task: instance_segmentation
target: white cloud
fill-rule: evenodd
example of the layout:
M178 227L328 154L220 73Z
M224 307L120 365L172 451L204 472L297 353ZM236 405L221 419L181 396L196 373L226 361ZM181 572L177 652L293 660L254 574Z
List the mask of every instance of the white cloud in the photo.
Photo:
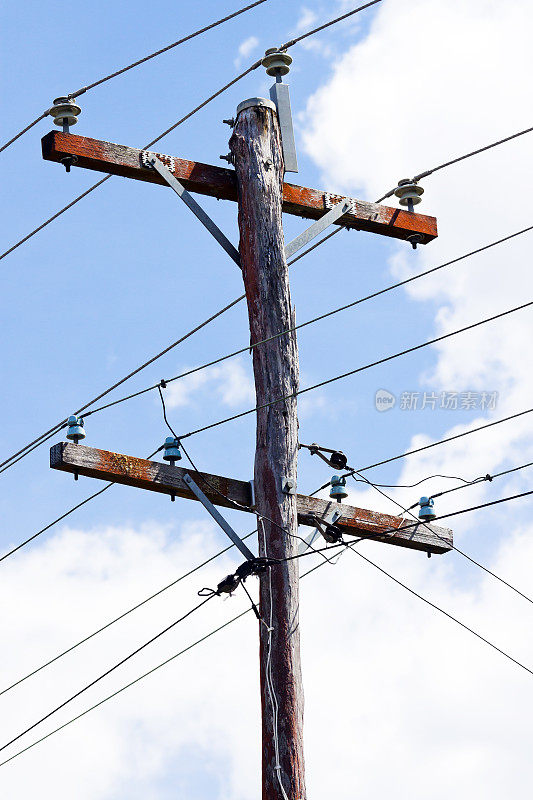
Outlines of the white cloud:
M242 359L237 358L193 374L169 384L166 392L165 401L168 408L175 408L190 405L199 392L205 393L206 387L225 405L232 407L254 404L255 400L254 384L251 375L251 366Z
M259 39L257 37L252 35L244 40L240 45L238 49L238 57L234 59L234 64L236 67L240 66L245 59L247 59L256 48L259 43Z

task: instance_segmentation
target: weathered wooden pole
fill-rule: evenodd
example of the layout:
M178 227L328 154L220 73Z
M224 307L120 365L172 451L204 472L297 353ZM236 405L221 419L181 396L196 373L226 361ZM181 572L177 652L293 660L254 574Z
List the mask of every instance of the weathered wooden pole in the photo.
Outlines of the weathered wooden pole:
M240 105L230 147L234 158L239 194L240 255L247 300L252 344L294 326L282 226L283 162L279 127L275 107L269 102L255 99ZM305 800L303 741L303 696L300 660L298 559L269 569L260 578L260 615L273 630L260 623L260 670L262 717L262 800ZM283 559L296 553L297 512L296 497L283 491L283 481L288 478L296 481L297 463L297 420L296 397L257 412L255 472L256 509L264 518L258 529L260 555ZM277 338L254 349L253 358L257 406L297 391L299 374L296 335L292 334Z

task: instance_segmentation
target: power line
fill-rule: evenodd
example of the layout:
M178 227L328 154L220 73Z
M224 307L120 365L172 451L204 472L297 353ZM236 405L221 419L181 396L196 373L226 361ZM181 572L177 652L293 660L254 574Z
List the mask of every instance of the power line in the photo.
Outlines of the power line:
M365 472L376 467L384 465L406 457L461 438L469 435L520 417L533 412L533 407L517 413L491 422L449 437L439 440L436 442L413 449L392 457L388 458L367 466L359 468L358 472ZM327 488L330 485L329 480L311 494L313 495ZM347 472L342 477L350 477L353 473Z
M453 544L452 549L470 562L484 571L506 586L524 599L533 605L533 600L509 582L473 558L464 551ZM359 472L357 474L384 497L399 507L405 514L409 514L415 521L417 528L421 524L425 526L425 522L417 518L412 512L412 508L406 508L396 500L379 488ZM435 531L431 528L431 533L444 541L444 537L442 537ZM460 512L455 512L456 514L469 512L470 508ZM413 525L402 526L402 530ZM498 503L504 501L500 500L494 502ZM456 487L460 489L465 487Z
M157 360L183 341L245 299L245 294L242 294L189 332L146 361L137 368L108 388L74 412L77 416L90 406ZM35 449L50 439L66 425L67 418L64 419L0 463L0 474L23 458ZM298 256L287 264L291 266L341 230L340 228L327 235L305 250ZM85 416L115 405L119 402L131 399L158 387L160 383L129 395L119 400L88 412ZM175 378L170 378L169 382L176 379L182 375Z
M235 545L231 544L191 569L170 583L161 588L94 631L28 673L0 691L0 696L6 693L69 653L96 636L116 623L187 578L211 562L215 560L232 549ZM243 541L255 534L255 530L242 537Z
M492 648L519 667L533 676L533 670L528 667L494 644L483 636L451 614L427 599L392 575L380 566L356 550L354 550L352 546L348 545L349 549L357 555L380 571L390 579L410 593L460 626Z
M298 37L291 40L282 45L279 49L283 51L306 38L319 32L355 14L380 2L382 0L374 0L365 4L330 21L303 34Z
M491 149L533 131L533 127L530 127L497 141L474 150L422 172L414 176L413 181L417 182L430 175L449 166ZM376 201L378 203L394 195L397 187L394 187Z
M178 121L168 128L161 134L142 148L147 149L151 147L192 116L232 86L261 65L261 60L257 60L245 70L200 104L194 109ZM7 250L0 255L0 261L37 233L78 202L113 176L107 175L76 198L70 203L20 240ZM364 9L382 0L372 0L374 1L358 8L353 11L303 35L287 43L284 47L285 49L320 30ZM33 122L30 127L38 122L40 118Z
M465 259L526 232L533 230L533 225L527 228L469 252L433 268L429 269L363 297L339 307L259 341L245 346L173 377L164 379L164 384L167 384L208 368L243 353L250 351L259 346L281 337L356 306L439 270ZM86 416L96 413L154 390L161 386L161 382L157 383L97 408L89 411ZM339 228L303 253L288 264L290 266L324 241L339 232L343 228ZM243 299L245 295L238 299Z
M63 708L86 691L125 663L155 641L189 617L203 606L216 595L210 595L204 599L189 611L157 634L120 661L59 705L51 711L16 736L8 742L0 747L0 752L4 750L27 733L49 718L58 711Z
M90 90L136 67L222 24L267 1L265 0L257 0L257 1L198 30L112 73L107 75L102 78L67 95L70 100L78 97ZM50 114L50 109L47 109L31 123L19 132L10 140L0 147L0 153L7 148L40 121Z
M6 764L34 747L79 719L120 694L124 691L160 669L217 633L235 622L250 612L252 609L248 608L228 621L185 648L148 671L111 694L42 737L0 763L0 767ZM310 569L306 572L302 574L301 578L305 577L324 565L326 562L322 561Z
M67 517L75 511L106 491L113 486L116 482L110 482L101 489L87 497L41 529L0 557L0 562L1 562L8 558L58 523ZM162 448L158 448L146 458L150 459Z
M276 404L332 383L403 356L472 329L533 305L533 301L526 303L464 327L393 354L357 368L297 391L289 395L283 396L264 404L255 407L194 430L179 437L183 439L227 423Z
M492 474L487 473L485 476L481 476L476 479L464 483L464 485L453 487L430 495L434 499L456 491L465 488L484 482L492 482L493 479L513 473L529 467L533 465L533 461L526 464L496 473Z
M87 402L74 412L77 415L83 413L88 407L96 402L124 383L187 339L236 305L245 295L242 296L232 301L224 307L216 312L182 336L146 361L92 399ZM25 451L31 452L30 448L33 449L43 443L54 435L65 426L68 418L65 418L0 464L1 469L0 474L7 469L6 465L11 461L21 454L26 454Z

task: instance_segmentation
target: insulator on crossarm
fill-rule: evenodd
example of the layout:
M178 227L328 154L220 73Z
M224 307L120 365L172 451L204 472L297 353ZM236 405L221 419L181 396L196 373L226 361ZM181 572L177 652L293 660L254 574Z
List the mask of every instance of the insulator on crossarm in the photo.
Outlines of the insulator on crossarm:
M63 133L69 133L69 127L77 123L79 114L81 114L81 107L73 100L66 97L58 97L53 102L53 106L49 109L49 113L54 119L55 124L63 127Z
M164 445L164 450L163 459L167 461L172 465L177 461L181 460L182 456L179 447L179 439L172 437L166 437Z
M86 434L84 430L84 423L82 418L72 414L67 420L68 430L67 428L66 438L77 444L81 440L85 438Z
M430 521L436 518L434 507L434 502L433 498L421 497L419 503L420 507L419 514L418 513L419 518L425 521Z
M331 479L330 497L340 503L344 499L348 496L346 488L346 480L344 476L340 476L334 475Z

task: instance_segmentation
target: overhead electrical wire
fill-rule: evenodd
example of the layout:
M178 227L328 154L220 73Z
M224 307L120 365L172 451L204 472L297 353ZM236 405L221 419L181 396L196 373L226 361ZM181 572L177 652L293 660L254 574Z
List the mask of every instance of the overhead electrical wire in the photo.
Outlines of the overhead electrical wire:
M461 549L452 543L452 549L473 564L506 586L531 604L533 604L533 600L515 586L509 582ZM360 472L356 470L356 474L360 476L367 484L375 489L378 493L397 506L403 511L404 515L409 514L415 521L416 527L425 526L429 523L416 517L412 512L413 506L409 508L405 508L402 504L374 484ZM432 534L443 541L447 541L442 537L433 529L430 530ZM406 526L402 526L402 530L414 527L412 524ZM488 505L497 504L504 501L498 500ZM472 509L467 509L463 511L454 513L466 513ZM524 495L518 495L508 499L515 499ZM484 508L487 504L483 504L476 508ZM455 488L466 488L465 486ZM355 475L351 476L355 479Z
M369 563L394 582L419 599L451 620L512 662L516 665L533 676L533 670L518 660L470 627L454 616L426 598L388 572L376 563L348 544L349 549L368 563Z
M481 147L436 166L432 168L419 173L412 178L413 182L417 182L427 177L440 170L459 162L508 142L533 131L533 127L529 127L492 143ZM394 195L397 187L394 187L376 201L378 203Z
M402 459L406 457L461 438L480 431L526 415L533 412L533 407L503 418L485 424L458 434L453 435L424 446L419 447L369 465L359 468L358 471L363 472ZM327 488L330 484L328 480L312 494L315 494ZM342 477L350 477L352 473L347 471Z
M210 595L204 599L190 610L133 651L99 676L88 684L83 687L73 695L38 720L6 743L0 746L0 752L4 750L40 724L49 718L58 711L67 705L101 680L106 677L114 671L179 624L189 617L203 606L216 595Z
M432 273L463 260L471 256L526 232L533 230L533 225L516 233L510 235L437 266L422 272L351 302L315 317L305 322L298 324L262 340L250 344L196 367L135 392L87 412L86 416L96 413L154 390L161 386L183 378L243 353L250 351L259 346L303 328L341 312L347 310ZM343 229L339 228L327 237L328 238ZM300 258L307 254L308 250L297 257ZM298 259L294 259L287 266L291 266ZM314 247L326 240L324 239ZM244 299L244 294L239 299Z
M251 607L223 625L206 635L196 642L173 656L133 681L97 703L88 709L39 739L17 753L0 763L0 766L2 766L51 736L70 724L114 697L126 689L133 685L176 658L214 634L251 611ZM417 596L425 602L431 605L465 629L483 641L498 652L516 664L516 665L533 674L533 671L523 664L495 645L489 640L482 636L472 629L467 626L459 620L448 613L441 608L433 604L421 596L419 596L416 592L400 582L392 576L387 573L381 568L373 562L368 559L365 559L393 580L401 585L409 591ZM336 549L341 546L345 549L349 548L353 549L354 544L359 542L351 543L342 542L328 546L319 550L309 551L282 560L285 561L297 559L312 554L321 554L325 551ZM301 576L304 577L325 564L327 562L323 561L318 564L310 570ZM495 502L506 502L517 497L523 496L526 494L533 494L533 491L509 498L504 498ZM464 513L474 509L464 509L445 516L452 516ZM25 733L34 728L39 722L44 721L45 717L24 732ZM488 505L492 505L495 503L488 503L474 508L486 507ZM25 734L20 734L8 744L10 744ZM141 647L143 648L153 641L155 640L153 639ZM163 634L166 630L157 635L156 639ZM138 650L126 658L131 658ZM214 595L210 595L206 599L211 599ZM3 746L0 750L5 749L8 745ZM111 668L114 669L121 664ZM232 545L226 549L231 549ZM214 558L222 553L218 553ZM100 680L102 676L96 680ZM49 716L56 711L53 711ZM71 702L69 700L65 702ZM253 532L249 534L252 535ZM353 551L358 553L358 551Z
M242 294L224 307L199 324L186 334L182 336L109 387L74 412L77 415L82 413L89 407L153 363L195 333L245 299L246 295ZM66 416L64 419L0 463L0 474L58 433L67 423ZM320 245L341 229L338 229L324 237L316 243L305 250L298 256L288 263L289 267ZM143 390L127 396L124 400L131 399L148 390ZM102 410L116 403L112 403L96 410ZM156 388L160 384L155 384L152 388ZM177 379L173 377L170 381Z
M42 534L67 517L75 511L106 491L113 486L116 482L109 482L101 489L87 497L72 507L67 511L26 539L5 553L0 558L0 562L4 561ZM158 453L161 448L159 448L146 457L149 459Z
M250 607L194 642L190 645L159 664L95 704L37 740L6 759L0 763L1 767L57 733L71 724L115 697L184 654L235 622L252 611ZM322 561L301 575L302 579L324 565L326 562Z
M222 24L244 13L267 1L265 0L255 0L257 1L200 29L126 66L116 71L111 73L96 81L73 92L66 95L69 99L75 99L90 90L176 47ZM0 153L6 149L13 143L40 121L50 114L50 109L46 109L43 113L6 143L0 147Z
M487 323L532 306L533 300L520 305L451 332L398 352L357 368L320 382L260 405L181 435L177 438L184 439L227 423L276 404L356 374L429 346Z
M257 60L241 73L208 98L150 142L142 148L147 150L215 99L232 86L261 65L261 60ZM49 218L43 223L17 242L7 250L0 254L0 261L4 258L85 197L113 176L107 175ZM323 26L286 43L285 49L312 34L368 7L373 3L368 3L330 22ZM30 125L27 130L40 120L41 116ZM6 145L7 146L18 137L18 136ZM382 0L374 0L374 2L379 2Z
M0 691L0 697L28 679L65 656L127 616L137 610L204 567L232 549L235 545L231 544L189 570L170 583L161 588L141 601L137 603L92 632L68 647L52 658L41 664L22 677L18 679ZM255 530L242 537L243 541L252 536Z

